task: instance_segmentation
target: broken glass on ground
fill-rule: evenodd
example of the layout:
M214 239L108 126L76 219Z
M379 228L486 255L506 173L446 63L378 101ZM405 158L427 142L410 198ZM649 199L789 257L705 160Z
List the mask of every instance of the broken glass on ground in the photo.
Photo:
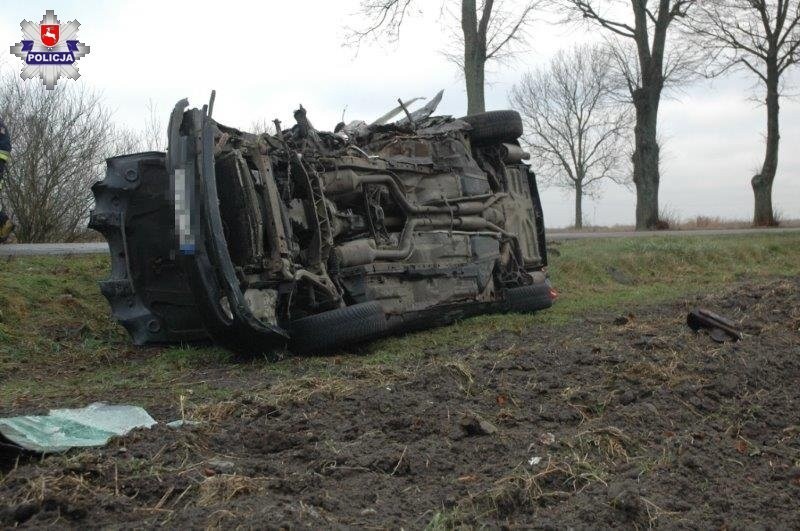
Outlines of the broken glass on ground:
M22 416L7 418L0 418L0 448L7 446L6 442L21 449L43 453L53 453L62 452L75 447L85 447L104 446L112 437L125 435L135 428L149 428L157 423L142 407L127 405L110 405L103 403L94 403L84 408L74 409L56 409L43 416Z

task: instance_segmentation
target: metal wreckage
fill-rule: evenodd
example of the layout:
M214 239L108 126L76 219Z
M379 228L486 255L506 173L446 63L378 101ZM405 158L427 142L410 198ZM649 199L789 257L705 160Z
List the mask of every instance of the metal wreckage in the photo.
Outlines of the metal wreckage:
M517 142L523 131L520 117L515 111L494 111L459 118L432 115L442 97L441 93L413 113L404 103L371 124L363 122L340 123L332 133L315 130L302 106L294 114L296 125L284 130L276 120L277 134L250 134L218 123L211 117L214 98L201 109L188 109L187 99L177 103L168 122L168 151L131 154L108 158L106 178L93 186L96 203L89 225L108 239L112 263L111 278L99 284L115 315L137 345L209 340L243 353L320 353L391 334L442 325L470 315L497 312L530 312L550 307L556 295L547 279L543 216L534 174L523 161L528 156Z

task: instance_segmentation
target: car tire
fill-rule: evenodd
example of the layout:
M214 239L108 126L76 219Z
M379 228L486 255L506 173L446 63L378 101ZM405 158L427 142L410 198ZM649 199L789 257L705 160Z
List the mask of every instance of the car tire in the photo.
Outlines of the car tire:
M470 124L472 128L469 132L469 136L474 143L485 144L508 142L514 142L523 134L523 124L519 113L512 110L504 110L502 111L490 111L466 116L460 119Z
M356 343L378 338L384 335L389 329L386 316L379 302L372 301L325 312L298 319L291 324L291 340L290 347L293 352L305 354L321 354L332 351L343 345Z
M545 283L536 284L507 289L505 293L505 310L509 312L528 313L550 308L553 303L549 285Z

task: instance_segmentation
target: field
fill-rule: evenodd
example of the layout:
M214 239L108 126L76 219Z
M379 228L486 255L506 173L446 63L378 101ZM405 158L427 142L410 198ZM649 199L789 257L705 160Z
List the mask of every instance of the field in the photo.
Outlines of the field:
M175 430L161 426L114 440L107 447L44 457L0 457L0 525L60 526L323 527L396 527L441 529L464 526L581 527L800 527L800 386L800 233L762 235L569 241L551 246L551 277L561 296L555 308L535 315L482 316L439 329L381 341L331 357L237 360L216 347L135 349L113 321L95 283L107 275L106 257L13 259L0 261L0 416L42 412L52 407L81 406L97 401L142 405L161 423L183 418L200 424ZM744 341L720 344L685 327L686 312L694 306L706 307L742 323Z

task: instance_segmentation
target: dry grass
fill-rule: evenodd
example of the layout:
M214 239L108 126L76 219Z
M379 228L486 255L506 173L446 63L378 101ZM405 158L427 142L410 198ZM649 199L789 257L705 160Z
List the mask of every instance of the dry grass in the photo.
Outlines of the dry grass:
M460 501L454 511L437 515L431 522L430 528L455 528L470 521L479 521L489 515L502 518L523 509L534 509L558 503L577 494L592 483L606 484L620 464L629 462L632 454L639 449L637 444L619 428L612 426L599 426L585 429L561 441L541 463L525 463L518 466L509 474L494 482L486 488L472 493Z
M232 401L206 402L191 406L188 411L184 411L184 404L182 401L182 415L185 419L198 422L207 422L212 423L219 422L232 416L236 413L241 410L243 404L239 401Z
M265 489L270 478L254 478L245 476L233 475L216 475L206 478L199 486L199 494L197 500L199 506L206 507L229 502L234 498L241 495L257 493Z
M570 497L585 487L591 479L600 479L577 469L567 462L550 459L543 465L530 466L520 465L510 474L494 482L489 489L469 496L459 503L459 512L484 517L490 514L502 516L516 512L520 509L544 505Z
M475 383L472 371L468 363L463 360L455 359L444 364L445 368L449 369L454 375L458 381L460 387L465 394L472 394L474 383Z
M595 450L604 460L609 465L621 460L626 462L630 459L628 449L634 445L632 439L625 434L621 429L611 426L605 426L585 430L576 434L575 438L580 449L585 450L584 455L588 454L588 450Z
M65 474L57 476L44 475L37 478L27 480L25 486L18 490L14 502L19 504L36 502L41 504L46 498L60 497L66 499L71 499L85 494L90 497L98 494L96 487L88 484L81 475ZM113 491L106 488L105 495L113 495Z

